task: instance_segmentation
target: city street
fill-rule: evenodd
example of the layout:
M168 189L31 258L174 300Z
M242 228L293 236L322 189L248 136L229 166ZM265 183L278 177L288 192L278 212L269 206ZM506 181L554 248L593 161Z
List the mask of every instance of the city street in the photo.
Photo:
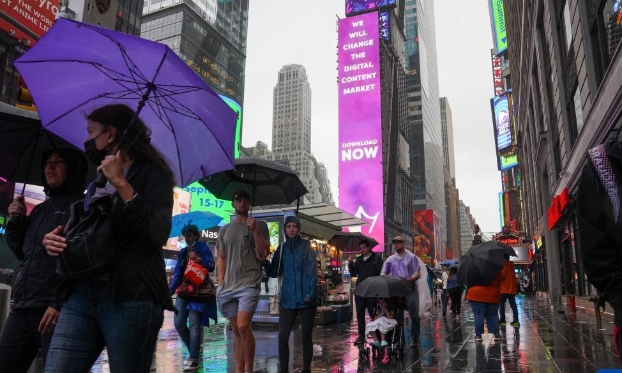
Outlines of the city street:
M603 317L602 328L598 328L593 313L579 311L573 315L567 308L563 314L553 308L542 298L518 298L521 327L517 328L507 327L501 329L503 340L491 341L492 334L485 334L483 342L474 342L472 313L467 305L459 319L452 316L440 317L440 307L433 308L432 315L422 318L421 348L415 350L407 348L405 359L382 364L378 361L364 362L359 358L358 348L351 343L356 334L356 323L335 323L314 328L314 344L322 347L323 352L314 357L313 372L452 372L594 372L603 368L619 368L619 363L614 351L613 328L610 318ZM198 372L233 372L232 332L222 322L206 331L203 347L203 367ZM160 334L153 372L181 372L185 351L174 329L172 315L167 313L165 324ZM264 327L255 327L257 346L255 372L278 373L277 331ZM299 343L299 328L294 334L294 360L289 372L299 372L302 358ZM91 372L109 372L104 354ZM41 372L39 358L33 372ZM508 305L507 319L511 321L511 312Z

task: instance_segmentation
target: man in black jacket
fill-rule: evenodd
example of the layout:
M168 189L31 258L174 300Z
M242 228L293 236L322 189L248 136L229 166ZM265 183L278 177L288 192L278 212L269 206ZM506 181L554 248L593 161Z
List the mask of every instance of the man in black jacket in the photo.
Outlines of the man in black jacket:
M381 272L383 264L383 260L375 253L371 251L370 242L366 239L360 241L359 246L361 250L361 255L354 261L353 255L350 255L348 265L350 273L352 277L357 277L357 285L369 277L379 276ZM358 337L353 344L363 344L365 340L365 310L367 309L369 315L373 318L373 299L355 296L355 302L358 327Z
M612 307L614 311L614 337L619 357L622 357L622 225L620 202L622 179L622 144L615 139L611 139L606 144L598 146L588 151L589 157L580 177L577 201L577 216L579 232L578 237L581 259L588 279L600 293L601 300L607 301Z

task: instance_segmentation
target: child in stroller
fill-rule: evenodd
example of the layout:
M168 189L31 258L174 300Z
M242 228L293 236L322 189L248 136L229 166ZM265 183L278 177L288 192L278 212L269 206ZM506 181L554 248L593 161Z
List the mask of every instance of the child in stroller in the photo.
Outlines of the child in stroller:
M369 343L373 352L373 356L378 357L383 350L384 352L383 362L388 361L390 356L396 356L398 359L405 354L401 341L401 325L403 325L403 310L401 297L393 297L391 298L377 298L375 302L375 308L373 321L368 324L365 329L365 334L372 337L373 341ZM361 357L366 356L368 359L371 352L369 348L361 350Z

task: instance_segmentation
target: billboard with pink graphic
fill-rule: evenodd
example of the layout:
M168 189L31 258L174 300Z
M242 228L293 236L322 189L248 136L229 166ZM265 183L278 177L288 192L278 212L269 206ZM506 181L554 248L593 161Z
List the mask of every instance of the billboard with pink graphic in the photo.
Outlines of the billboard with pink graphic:
M338 67L339 115L339 207L344 210L366 221L368 225L362 227L361 232L374 238L379 242L374 251L382 251L384 246L384 230L382 154L380 64L378 11L339 20L338 29L339 38Z

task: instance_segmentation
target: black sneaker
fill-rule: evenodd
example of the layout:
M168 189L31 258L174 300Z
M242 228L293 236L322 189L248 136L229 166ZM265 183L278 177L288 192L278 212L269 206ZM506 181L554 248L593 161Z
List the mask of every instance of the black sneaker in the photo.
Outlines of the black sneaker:
M356 339L355 339L353 343L356 345L364 344L365 340L363 339L365 338L359 337Z
M476 335L474 339L477 342L481 342L483 340L481 335Z
M501 327L505 327L506 325L506 321L500 321L499 326Z

